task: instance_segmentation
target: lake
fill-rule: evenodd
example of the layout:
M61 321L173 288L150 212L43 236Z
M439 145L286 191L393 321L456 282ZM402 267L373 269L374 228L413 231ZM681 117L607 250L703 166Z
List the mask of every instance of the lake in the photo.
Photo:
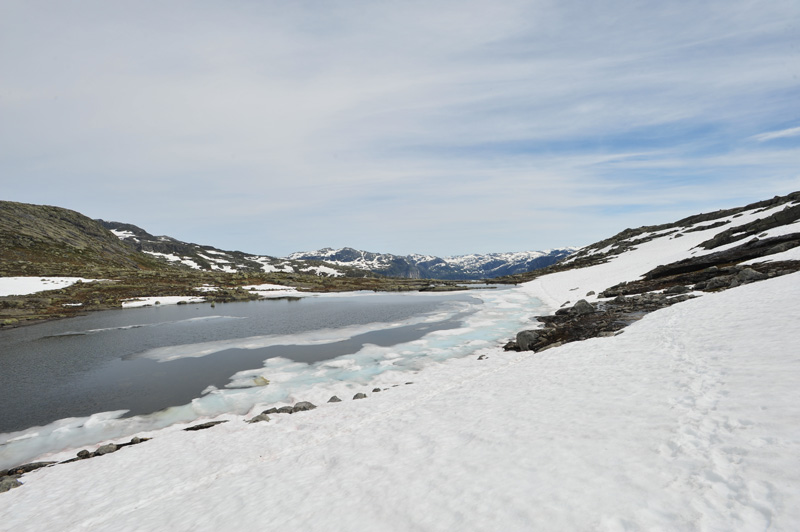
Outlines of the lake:
M240 371L262 367L265 360L275 357L311 364L359 351L366 344L389 346L419 339L431 331L459 327L456 317L478 305L481 301L462 293L435 296L373 295L270 300L239 303L174 305L101 312L62 321L51 322L2 332L0 354L0 400L4 410L0 420L0 432L17 431L63 418L87 416L104 411L128 410L127 416L146 414L190 402L210 387L225 388L232 376ZM147 357L147 352L179 346L186 355L163 361ZM413 323L412 317L432 315L456 303L460 304L458 312L445 312L430 322ZM303 345L305 335L322 332L346 331ZM216 344L216 351L205 356L193 356L197 345ZM239 347L243 338L249 348ZM259 340L264 347L253 347Z

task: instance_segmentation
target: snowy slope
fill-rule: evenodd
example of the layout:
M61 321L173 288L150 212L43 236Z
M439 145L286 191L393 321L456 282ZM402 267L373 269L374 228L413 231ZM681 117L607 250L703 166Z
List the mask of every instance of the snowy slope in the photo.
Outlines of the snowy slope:
M182 265L195 270L221 271L231 273L260 271L268 273L278 272L291 273L311 273L325 277L340 277L349 273L343 269L308 261L284 259L274 257L248 254L238 251L224 251L213 247L184 242L167 236L155 236L134 225L111 221L97 220L122 241L131 245L137 250L174 265Z
M243 423L267 405L256 405L247 416L221 415L230 422L196 433L182 432L178 426L140 434L153 440L101 457L43 469L22 477L23 486L0 495L0 520L7 529L132 530L351 530L766 530L791 531L800 528L800 404L797 393L800 382L800 273L789 273L794 262L783 262L787 266L772 278L711 293L694 292L700 297L646 315L616 336L571 343L541 352L503 352L496 343L480 341L464 356L438 359L406 371L380 372L371 382L318 384L298 393L291 400L310 400L320 407L313 411L273 416L269 423ZM594 265L545 275L514 289L485 295L491 314L526 312L538 298L553 312L563 303L640 277L661 265L716 252L698 246L725 230L766 218L771 212L755 209L731 215L724 227L711 228L653 236ZM496 326L486 313L477 313L464 326L478 333ZM798 246L758 260L798 261ZM396 351L429 348L425 339ZM353 402L346 393L367 392L369 398ZM769 231L794 235L793 223ZM343 403L325 403L332 392L341 395ZM51 456L60 460L74 455L74 450ZM792 206L784 203L771 210L780 213Z

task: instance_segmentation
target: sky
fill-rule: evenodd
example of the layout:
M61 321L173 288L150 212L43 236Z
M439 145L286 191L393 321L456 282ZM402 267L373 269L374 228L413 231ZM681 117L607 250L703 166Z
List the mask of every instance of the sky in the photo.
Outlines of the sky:
M546 249L590 244L630 227L669 222L691 214L742 205L800 189L800 4L796 0L683 2L629 1L316 1L1 1L0 6L0 199L61 206L95 218L132 223L152 233L227 249L277 256L325 247L351 247L378 252L449 255Z

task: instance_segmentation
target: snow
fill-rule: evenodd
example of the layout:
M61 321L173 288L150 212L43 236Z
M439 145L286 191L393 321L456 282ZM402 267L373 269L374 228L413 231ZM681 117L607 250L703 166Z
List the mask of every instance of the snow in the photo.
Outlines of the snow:
M770 255L749 260L741 263L744 265L750 265L767 262L788 261L800 261L800 245L784 252L777 253Z
M597 266L546 275L513 289L472 292L485 302L478 311L464 313L460 329L437 331L411 343L386 348L367 345L362 351L310 367L279 358L234 376L231 389L211 389L191 406L198 414L229 422L195 434L181 431L189 419L173 412L177 424L152 426L136 434L154 439L105 456L40 470L22 477L23 486L1 495L0 520L8 530L149 530L153 529L252 530L531 530L792 531L800 528L800 402L796 401L800 372L800 272L709 294L651 313L616 336L572 343L537 353L503 353L497 341L533 324L529 318L586 296L701 251L694 247L720 231L770 214L772 210L734 218L723 228L686 233L680 238L662 235ZM142 420L110 412L39 429L55 438L79 430L93 431L97 448L113 426L142 427ZM310 399L318 409L291 415L273 415L270 423L243 423L268 405L289 403ZM74 448L38 457L65 460L78 450ZM18 434L6 447L23 445L37 434ZM262 399L244 413L235 407L252 401L253 393ZM367 400L349 400L356 391L368 393ZM220 346L194 345L186 353ZM326 403L332 393L345 401Z
M262 270L266 273L282 272L287 273L294 273L294 269L289 262L280 262L276 263L276 259L264 256L248 256L247 259L261 264Z
M133 232L126 230L120 230L110 229L110 232L122 240L129 238L135 241L139 241L138 240Z
M98 280L94 279L88 279L77 277L0 277L0 297L16 295L26 295L44 291L60 289L70 286L78 282L94 282Z
M180 262L194 269L201 269L201 267L194 261L190 259L180 257L176 255L149 251L143 251L143 252L156 257L163 258L172 262Z
M368 392L368 400L326 404L323 397L309 397L319 409L292 415L274 415L269 423L245 424L240 416L220 416L231 422L197 433L181 432L179 426L154 432L151 441L106 456L46 469L23 477L24 486L3 494L2 522L8 529L135 530L173 527L179 529L404 530L794 530L800 522L800 470L795 459L800 451L800 404L795 400L800 358L793 345L800 321L800 275L794 274L691 300L647 316L619 336L570 344L541 353L502 353L495 348L480 348L490 359L462 358L427 368L413 377L413 386L390 374L377 382L385 391L370 394L372 383L357 390Z
M132 308L148 306L163 305L170 305L177 304L181 302L192 303L202 302L205 301L203 297L189 296L148 296L150 297L145 297L123 300L122 305L123 308Z
M263 298L274 298L290 296L297 297L303 296L309 294L303 294L297 291L295 287L266 283L265 284L255 285L251 285L241 286L242 289L255 292Z
M344 275L340 272L330 267L319 265L321 266L311 266L306 268L302 268L300 271L305 272L314 272L317 276L324 275L334 277L339 277Z

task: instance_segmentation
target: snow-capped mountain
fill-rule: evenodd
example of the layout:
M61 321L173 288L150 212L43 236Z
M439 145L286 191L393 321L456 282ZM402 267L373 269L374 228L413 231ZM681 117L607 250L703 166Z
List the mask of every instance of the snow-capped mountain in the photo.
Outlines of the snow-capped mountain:
M286 258L293 260L312 260L323 261L333 265L346 266L394 277L462 280L474 280L491 278L531 271L551 265L568 256L579 248L567 247L543 251L535 251L465 255L439 258L435 256L414 254L402 256L393 254L368 252L347 247L339 249L326 248L314 251L293 253Z
M154 236L143 229L134 225L111 221L97 220L121 240L133 246L136 250L174 265L182 265L195 270L220 271L231 273L259 271L269 273L277 272L314 274L326 277L337 277L353 274L351 269L322 264L317 261L286 259L260 255L253 255L238 251L225 251L213 247L180 241L168 236Z

